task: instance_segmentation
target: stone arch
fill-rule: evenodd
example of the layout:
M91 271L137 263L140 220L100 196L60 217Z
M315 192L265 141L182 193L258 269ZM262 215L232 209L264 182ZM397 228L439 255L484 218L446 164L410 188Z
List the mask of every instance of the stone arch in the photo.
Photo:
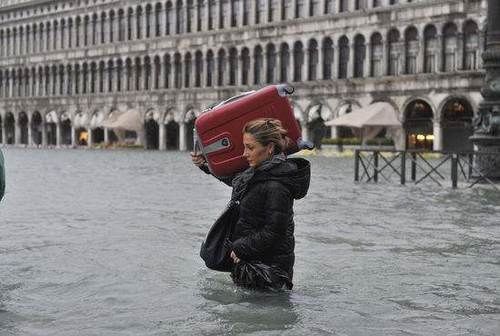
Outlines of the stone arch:
M349 40L347 36L343 35L338 40L338 51L339 55L338 72L338 78L341 79L346 79L348 75L349 59L349 55L351 51L350 52Z
M439 106L440 122L442 130L442 150L447 151L472 151L473 148L472 143L469 139L473 134L473 122L474 110L469 98L465 96L458 95L454 95L446 98Z
M103 125L104 119L104 112L100 109L94 109L90 117L89 129L90 133L89 145L97 143L103 143L105 140L105 136L104 132L105 132Z
M366 56L366 42L365 37L361 34L357 34L354 39L354 61L353 76L356 78L360 78L364 77L365 73L364 72Z
M322 66L322 78L325 80L332 79L333 77L333 68L332 68L334 64L334 53L333 40L329 37L325 37L322 42L323 63Z
M16 123L14 115L12 112L7 112L4 119L4 125L6 144L15 144L16 134L15 123Z
M457 64L458 42L458 28L454 22L448 22L443 28L442 32L443 40L442 51L443 55L443 59L442 70L448 72L457 70Z
M433 124L435 117L435 111L432 106L427 100L413 97L408 100L404 105L403 114L403 127L405 132L406 144L406 148L411 149L419 149L432 150L434 147L434 129Z
M266 83L274 83L276 79L276 73L277 57L276 48L274 44L269 42L266 46L266 70L265 68L266 74Z
M65 111L59 116L60 124L60 144L65 145L71 145L73 141L72 138L72 125L71 116L69 112Z
M417 28L415 26L411 26L406 29L404 34L405 36L405 48L404 52L405 56L405 70L404 70L406 74L413 74L417 73L417 59L419 51L419 37Z
M238 52L236 48L232 47L229 51L228 63L229 69L229 85L238 85L237 81L238 67Z
M308 57L308 71L307 78L310 82L311 81L317 80L317 71L319 59L318 44L316 40L317 39L310 39L308 43L308 51L307 49Z
M47 139L47 145L50 146L55 146L58 144L57 125L59 122L59 116L55 109L48 109L45 114L44 117L45 130Z
M400 42L401 36L399 29L393 28L388 32L387 39L387 44L388 66L388 75L392 76L396 76L400 74L401 70L401 58L400 51L398 46Z
M465 70L477 70L479 66L478 62L479 58L480 49L479 36L479 30L478 25L475 21L471 20L467 20L464 24L462 29L463 33L463 53L464 57L463 68Z
M293 80L294 82L298 82L302 81L302 69L304 62L304 56L303 45L301 41L297 41L294 43L293 52Z
M431 73L436 72L437 68L437 56L440 51L439 50L437 35L437 28L433 25L427 25L424 29L424 62L423 67L425 73Z
M42 145L43 140L42 138L43 134L42 132L44 124L41 113L38 111L34 111L31 117L31 123L30 128L31 126L32 142L33 144L38 146Z
M176 120L176 114L175 109L171 108L167 110L164 120L165 127L166 133L166 144L165 148L168 150L179 150L180 128L179 124Z
M280 81L283 83L288 82L289 78L288 75L290 67L290 49L288 43L284 42L280 45L280 70L279 68L280 74Z

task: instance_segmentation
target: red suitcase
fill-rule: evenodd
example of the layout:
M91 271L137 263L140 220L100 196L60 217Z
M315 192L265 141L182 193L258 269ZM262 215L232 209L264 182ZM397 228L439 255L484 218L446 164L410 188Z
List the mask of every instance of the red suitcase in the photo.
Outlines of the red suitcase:
M294 116L292 107L287 96L292 94L294 89L286 84L268 86L256 91L249 92L226 100L200 115L195 122L194 140L195 144L195 151L201 151L207 161L211 173L216 176L228 176L248 168L248 163L242 156L244 151L242 129L247 122L260 118L275 118L280 120L287 131L292 143L289 145L288 154L298 151L301 146L301 130Z

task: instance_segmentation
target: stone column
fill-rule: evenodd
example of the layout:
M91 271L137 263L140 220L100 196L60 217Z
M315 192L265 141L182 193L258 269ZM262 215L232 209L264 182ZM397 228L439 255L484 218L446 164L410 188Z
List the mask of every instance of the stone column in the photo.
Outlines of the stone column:
M71 128L71 147L75 147L76 145L76 130L73 125Z
M464 35L463 33L459 33L458 35L457 33L457 43L456 62L456 70L460 70L459 71L464 69Z
M334 80L338 79L339 74L340 54L339 50L338 45L333 45L333 51L334 49L333 55L332 74L332 79Z
M224 29L227 29L231 27L231 17L232 19L231 6L230 1L225 2L226 8L222 8L223 12L222 10L223 15L226 15L223 17L224 21ZM226 9L226 11L223 10Z
M253 0L255 1L250 1L248 20L248 24L249 26L253 26L257 23L255 22L256 18L255 16L256 8L257 4L255 3L258 1Z
M434 134L433 149L435 151L441 151L443 147L442 146L442 129L441 125L439 121L434 121L433 126L433 136Z
M104 128L104 145L107 146L109 145L109 130L108 128Z
M33 142L32 125L32 116L30 115L28 115L28 126L27 124L28 130L28 146L31 147L33 146Z
M417 61L416 68L416 73L423 73L424 71L425 48L425 39L423 35L419 37L419 47L417 57L416 63Z
M87 128L88 135L87 142L87 147L90 148L92 147L93 143L92 129L91 128Z
M255 49L253 46L251 47L249 47L249 63L248 80L248 84L251 86L256 85L254 84L255 78L255 68L254 70L255 64L255 52L254 54Z
M58 149L61 145L61 123L62 122L58 121L56 123L56 146Z
M47 147L48 143L47 135L47 131L46 127L47 127L45 120L43 120L41 124L42 136L42 147ZM42 118L44 118L43 116Z
M179 124L179 150L181 151L185 151L187 150L186 139L186 124L184 120L182 120Z
M367 78L370 77L371 62L372 46L370 42L369 41L366 45L366 48L364 62L363 77Z
M166 149L166 125L162 122L160 122L159 125L159 150L161 151L165 151Z
M437 41L438 49L436 55L436 72L443 72L443 67L444 69L443 62L443 40L442 35L438 35L437 37Z
M354 43L350 44L349 57L347 68L347 78L353 78L354 76L354 65L355 61L354 56L355 45L353 40L352 42ZM349 39L350 41L352 40L350 39Z
M19 120L15 120L15 145L19 145L21 142L21 129L19 124Z
M95 34L95 45L100 45L101 43L101 17L99 16L97 16L95 27L95 32L92 33Z

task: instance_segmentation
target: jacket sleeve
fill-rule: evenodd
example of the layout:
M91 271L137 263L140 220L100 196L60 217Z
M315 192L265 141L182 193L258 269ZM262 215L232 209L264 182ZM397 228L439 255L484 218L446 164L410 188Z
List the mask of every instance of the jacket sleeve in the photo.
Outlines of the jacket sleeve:
M211 173L209 169L207 164L204 164L199 166L199 168L204 172L209 175L211 175L218 179L220 181L224 183L229 186L232 186L232 181L234 177L234 175L221 177L218 177L212 174Z
M266 255L266 253L280 241L286 239L288 226L291 221L293 201L289 190L281 183L273 181L269 183L269 188L266 194L266 198L264 214L265 222L261 229L241 238L233 242L233 250L238 257L244 260L254 260Z

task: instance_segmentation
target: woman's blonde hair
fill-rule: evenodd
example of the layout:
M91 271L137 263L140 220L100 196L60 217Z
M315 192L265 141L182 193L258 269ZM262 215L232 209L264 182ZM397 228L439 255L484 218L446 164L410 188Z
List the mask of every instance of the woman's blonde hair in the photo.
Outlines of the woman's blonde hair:
M283 152L286 148L286 136L287 132L283 126L280 120L271 118L260 118L246 123L243 129L243 133L247 133L253 136L261 145L266 146L271 143L275 144L274 145L274 153L277 154Z

